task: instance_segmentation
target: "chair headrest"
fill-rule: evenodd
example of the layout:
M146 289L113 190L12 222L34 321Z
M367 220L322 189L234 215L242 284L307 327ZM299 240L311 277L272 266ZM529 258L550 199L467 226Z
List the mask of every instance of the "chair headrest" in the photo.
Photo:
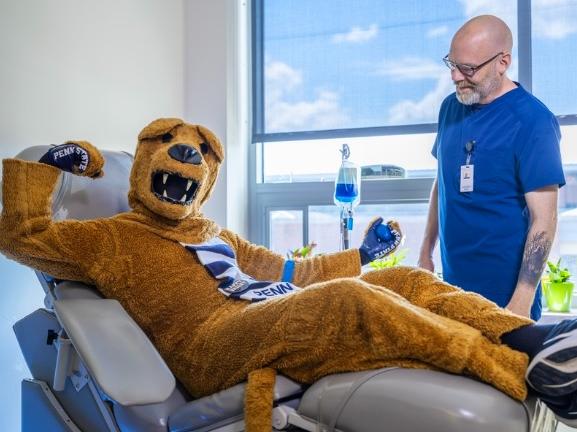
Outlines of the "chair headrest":
M62 171L59 182L54 191L52 199L54 219L60 220L65 219L76 219L80 220L111 216L129 210L128 197L130 172L133 160L133 156L125 152L103 150L102 154L105 160L104 171L104 177L97 179L92 179L78 176ZM52 146L48 145L28 147L15 157L24 160L38 161L43 154Z

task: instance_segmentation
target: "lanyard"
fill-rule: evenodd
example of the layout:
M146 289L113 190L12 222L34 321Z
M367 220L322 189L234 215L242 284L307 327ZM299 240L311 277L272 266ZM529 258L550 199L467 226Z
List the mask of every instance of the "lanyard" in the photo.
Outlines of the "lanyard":
M466 165L470 165L471 156L475 146L476 142L475 140L469 140L465 145L465 149L467 152L467 154Z

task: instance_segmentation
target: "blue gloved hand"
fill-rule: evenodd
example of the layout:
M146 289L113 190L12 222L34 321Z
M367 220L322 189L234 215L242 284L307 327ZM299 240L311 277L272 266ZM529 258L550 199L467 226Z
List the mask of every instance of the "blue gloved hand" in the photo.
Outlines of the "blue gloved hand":
M394 251L402 243L402 235L398 223L393 221L386 222L388 224L383 224L383 218L379 217L372 222L366 232L364 240L359 250L362 265L384 257Z
M66 172L93 177L98 177L102 175L101 169L102 165L102 158L96 149L83 140L78 142L70 142L52 147L40 158L39 162L54 166ZM91 165L90 150L96 153L97 161Z

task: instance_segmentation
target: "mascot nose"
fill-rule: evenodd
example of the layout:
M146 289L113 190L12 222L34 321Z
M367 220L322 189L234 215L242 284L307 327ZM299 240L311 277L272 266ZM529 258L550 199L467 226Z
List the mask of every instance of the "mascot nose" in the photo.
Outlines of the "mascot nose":
M185 163L197 165L201 163L202 159L201 155L197 151L196 149L190 146L183 144L175 144L167 151L170 157L180 162Z

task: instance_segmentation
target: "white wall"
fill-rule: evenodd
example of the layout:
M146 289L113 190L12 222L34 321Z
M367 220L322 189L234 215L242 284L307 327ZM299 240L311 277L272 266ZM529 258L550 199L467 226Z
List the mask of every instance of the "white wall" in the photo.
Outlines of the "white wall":
M226 149L226 158L210 200L206 203L203 210L206 216L212 218L218 223L242 235L247 233L248 196L247 187L247 152L248 132L247 112L248 64L246 60L248 40L247 33L247 2L240 0L187 0L185 4L186 27L185 70L185 117L189 122L202 124L210 129L220 138Z
M53 0L0 0L0 95L0 157L12 156L19 148L35 144L58 143L71 138L89 139L99 147L133 150L139 130L153 119L162 116L182 116L184 106L183 39L183 5L181 1L143 0L103 1Z
M185 116L184 69L185 35L184 29L185 17L183 0L98 0L0 0L0 158L10 157L29 145L60 143L68 139L87 139L102 148L133 151L138 133L147 123L158 117ZM41 305L41 289L30 270L6 260L0 256L0 380L0 431L20 431L20 378L29 376L11 329L14 322ZM208 125L222 127L222 120L202 119ZM194 67L205 66L215 60L207 59ZM213 3L207 0L199 3Z
M185 28L186 41L185 52L185 117L189 122L206 126L215 133L226 148L226 71L227 65L226 34L226 6L224 0L210 1L189 0L185 2L185 14L187 24ZM227 171L226 165L221 167L220 174L210 199L203 207L204 214L217 222L221 226L226 226L226 181Z

